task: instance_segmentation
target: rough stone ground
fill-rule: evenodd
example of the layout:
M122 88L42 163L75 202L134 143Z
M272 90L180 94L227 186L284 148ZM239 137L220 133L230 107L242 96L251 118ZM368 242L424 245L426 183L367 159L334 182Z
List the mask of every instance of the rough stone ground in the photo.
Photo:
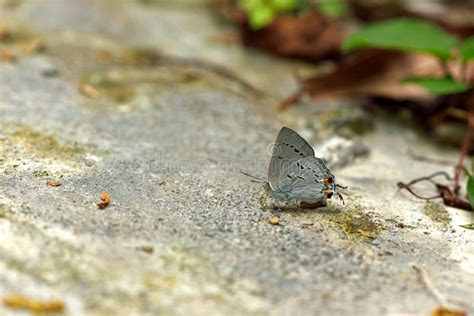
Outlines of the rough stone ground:
M452 172L449 166L415 160L408 152L455 162L458 151L439 147L417 132L379 114L368 118L350 102L312 103L279 114L268 99L257 100L239 85L206 69L167 62L149 63L150 51L135 50L142 47L175 56L203 58L228 66L275 99L293 91L292 72L297 69L307 71L311 66L276 59L215 40L223 29L199 1L134 1L38 0L0 2L0 20L13 30L12 40L4 45L19 53L18 63L0 63L0 171L0 295L4 298L16 293L35 299L64 301L67 315L145 314L194 315L420 314L425 316L439 305L423 284L412 265L422 266L444 296L460 301L461 308L474 314L474 233L457 225L474 221L468 213L434 204L427 204L397 190L395 183L441 170ZM260 202L264 189L238 173L240 169L265 176L269 145L282 125L292 126L315 144L337 142L332 130L343 131L356 143L367 147L370 153L334 170L338 182L351 187L344 191L346 206L334 199L327 207L315 210L262 210ZM22 54L21 43L40 37L47 47L43 53ZM91 99L77 91L80 82L90 82L102 95ZM110 192L111 205L102 210L95 207L102 192ZM351 125L370 129L361 137L352 133ZM270 225L267 220L273 215L280 217L280 225ZM16 310L2 306L1 315L16 314ZM48 179L61 182L59 188L46 185Z

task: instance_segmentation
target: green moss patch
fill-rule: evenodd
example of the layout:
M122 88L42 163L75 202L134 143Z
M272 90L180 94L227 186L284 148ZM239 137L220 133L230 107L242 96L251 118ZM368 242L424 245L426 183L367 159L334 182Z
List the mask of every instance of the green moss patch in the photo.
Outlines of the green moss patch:
M343 211L335 212L328 212L324 213L324 218L344 234L344 236L350 239L360 241L366 241L377 238L378 234L385 229L384 225L379 221L370 213L365 212L361 208L356 206L356 207L345 209Z
M451 222L451 216L446 209L444 205L440 204L430 203L424 206L423 210L424 212L432 221L446 224Z
M18 127L10 136L13 141L25 145L30 150L41 156L54 157L62 158L63 157L68 157L68 158L81 156L85 154L86 152L85 148L77 144L69 143L61 143L53 136L48 135L32 130L27 127Z

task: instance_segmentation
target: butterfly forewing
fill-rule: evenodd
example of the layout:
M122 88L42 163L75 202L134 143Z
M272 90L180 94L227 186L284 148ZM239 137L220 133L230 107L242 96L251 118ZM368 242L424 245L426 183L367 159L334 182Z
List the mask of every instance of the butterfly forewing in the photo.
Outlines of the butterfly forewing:
M268 178L270 186L273 190L277 190L280 186L279 182L283 171L288 169L295 161L305 157L314 157L314 150L303 138L294 131L284 126L280 131L274 145L268 173Z

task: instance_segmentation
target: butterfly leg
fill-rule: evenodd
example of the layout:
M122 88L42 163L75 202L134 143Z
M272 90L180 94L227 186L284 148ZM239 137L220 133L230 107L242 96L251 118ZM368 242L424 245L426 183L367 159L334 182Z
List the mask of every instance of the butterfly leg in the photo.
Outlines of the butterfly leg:
M266 189L261 195L259 199L259 204L260 202L261 209L265 211L270 209L268 203L267 204L268 196L268 192Z

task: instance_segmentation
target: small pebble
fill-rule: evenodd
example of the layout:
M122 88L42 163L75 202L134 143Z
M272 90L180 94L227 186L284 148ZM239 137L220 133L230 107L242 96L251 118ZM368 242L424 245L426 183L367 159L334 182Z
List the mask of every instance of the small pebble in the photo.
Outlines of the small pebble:
M269 220L269 223L272 225L278 225L279 223L279 218L274 216L275 217L271 217Z

